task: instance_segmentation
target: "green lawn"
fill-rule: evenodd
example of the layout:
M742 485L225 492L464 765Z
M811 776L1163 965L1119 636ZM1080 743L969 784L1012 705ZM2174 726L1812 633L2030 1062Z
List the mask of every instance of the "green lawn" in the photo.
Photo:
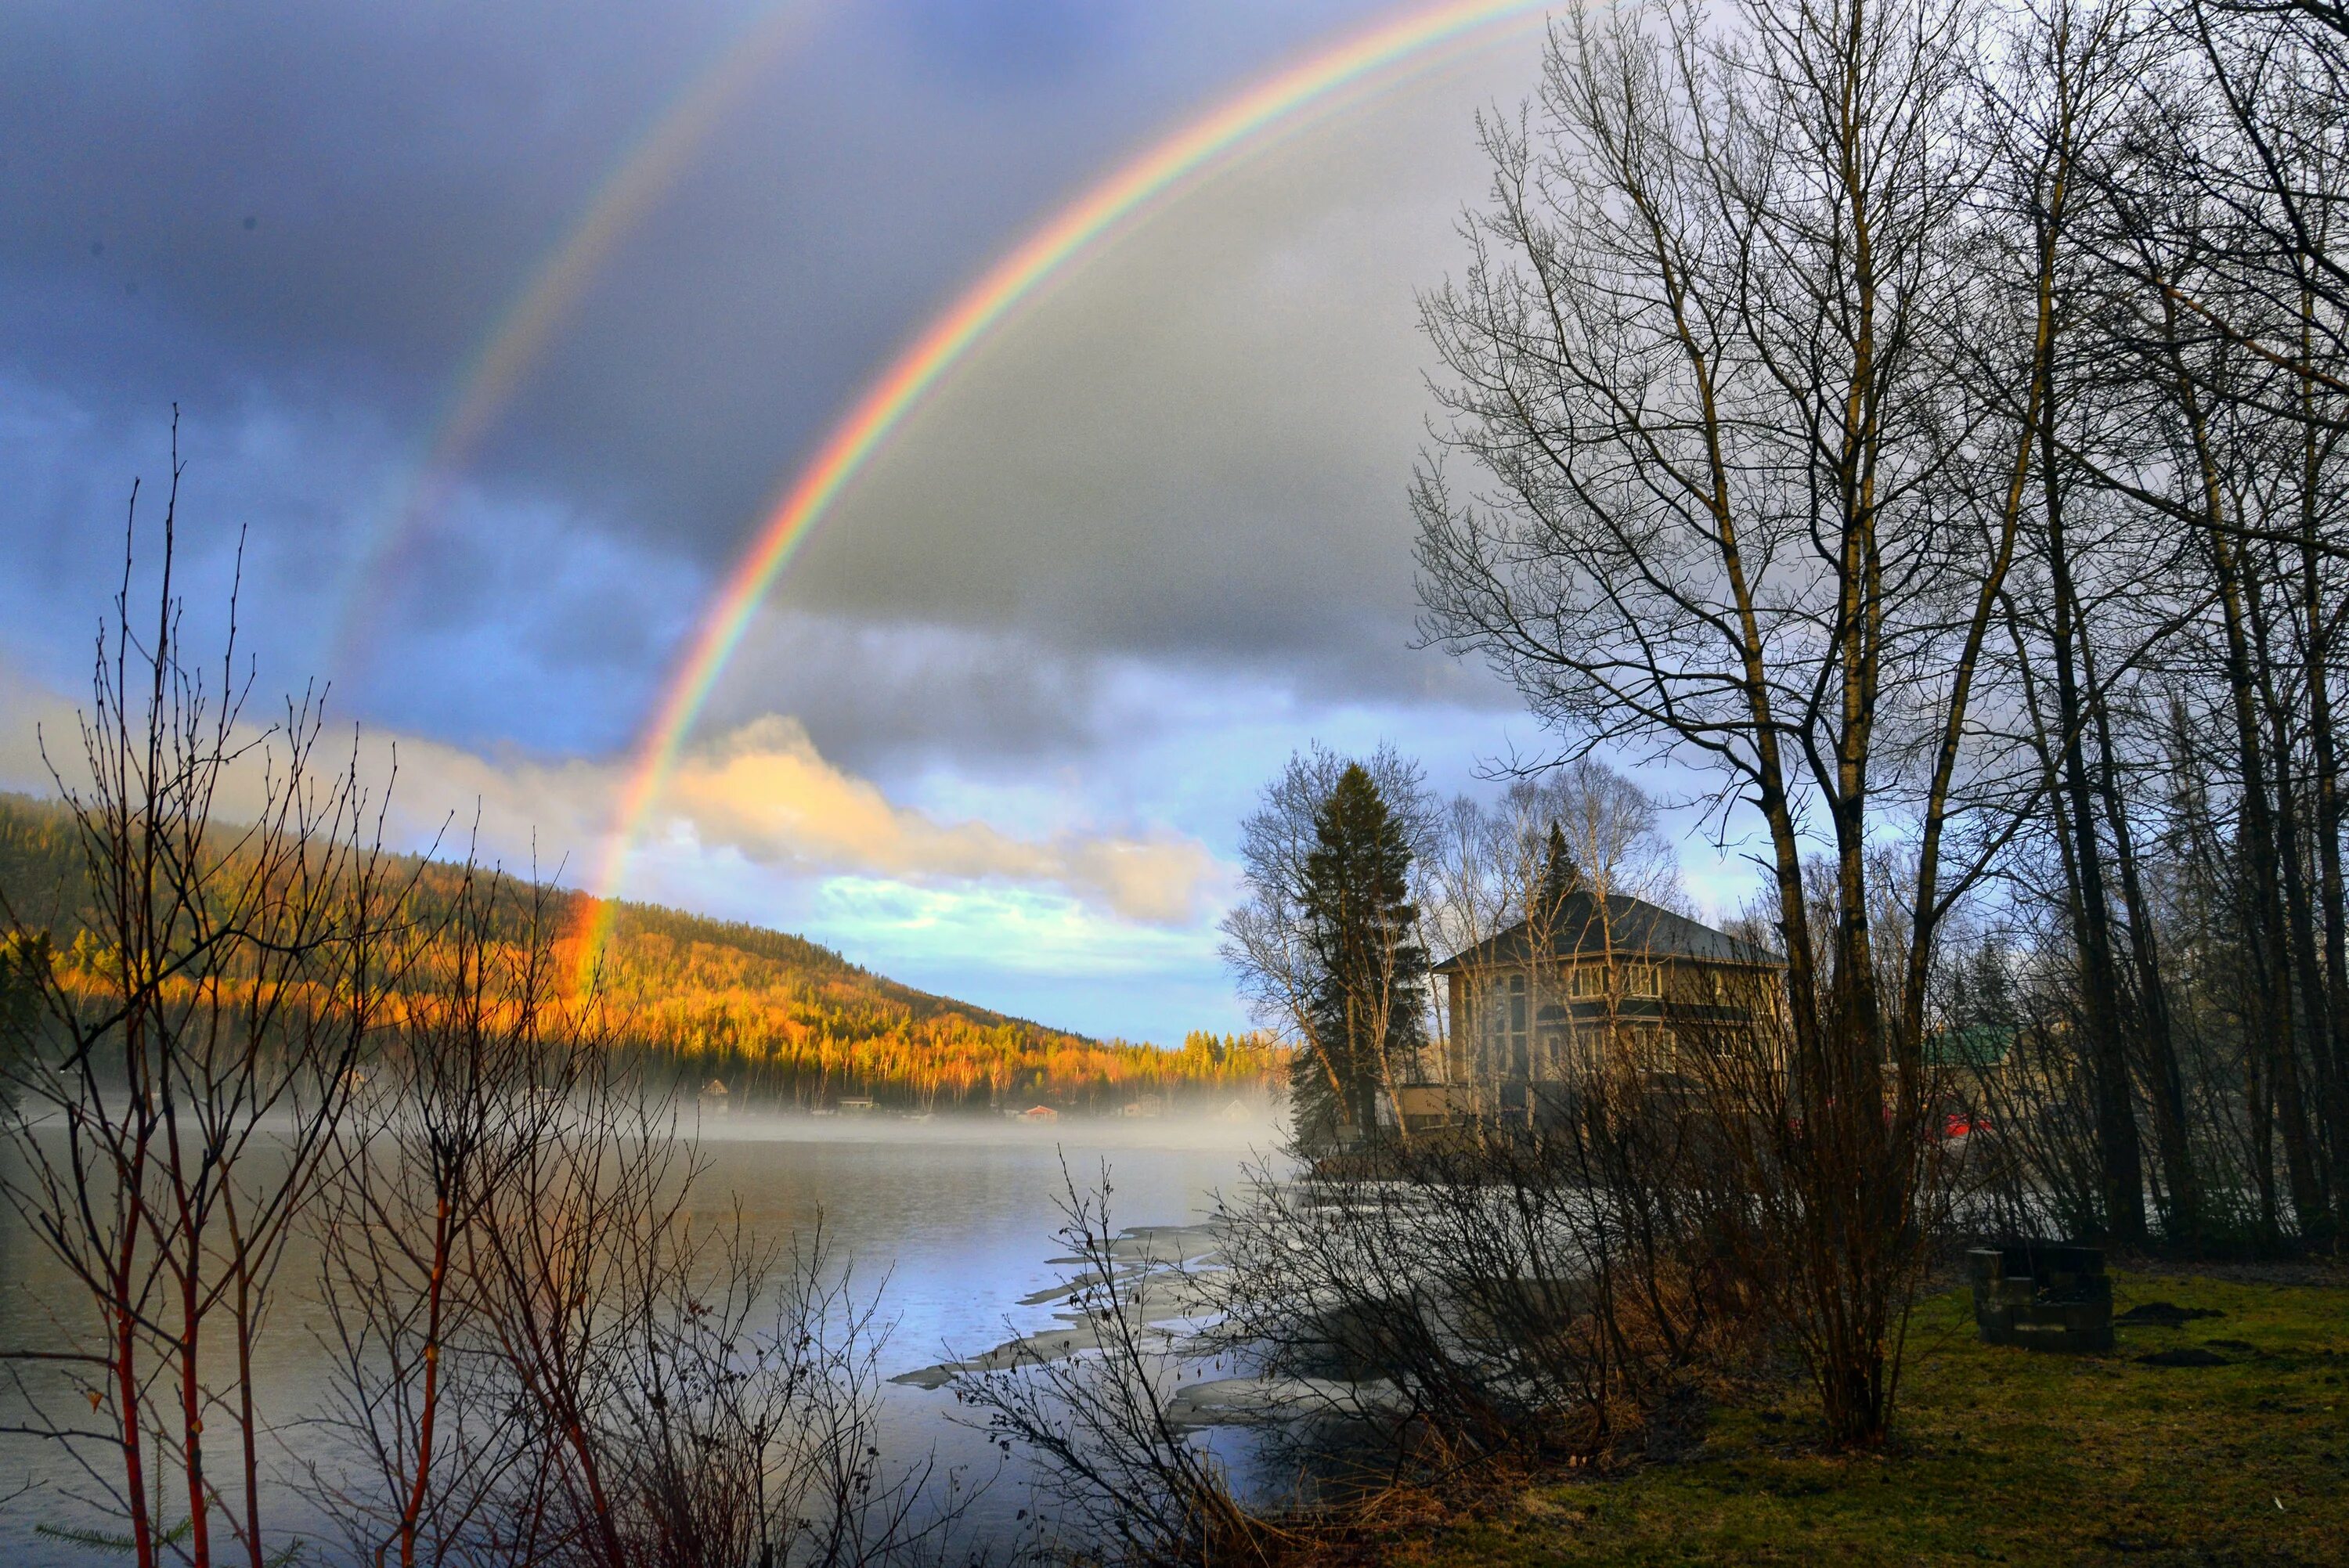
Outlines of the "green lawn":
M1545 1484L1481 1517L1375 1544L1380 1561L1427 1564L1837 1563L2349 1563L2349 1290L2127 1274L2116 1275L2116 1312L2154 1300L2224 1314L2174 1328L2122 1326L2112 1356L2080 1358L1979 1346L1964 1290L1931 1298L1918 1314L1897 1442L1885 1456L1826 1457L1814 1450L1805 1401L1792 1389L1777 1408L1717 1408L1694 1454L1611 1479ZM2138 1363L2141 1354L2199 1346L2226 1357L2225 1366L2159 1367Z

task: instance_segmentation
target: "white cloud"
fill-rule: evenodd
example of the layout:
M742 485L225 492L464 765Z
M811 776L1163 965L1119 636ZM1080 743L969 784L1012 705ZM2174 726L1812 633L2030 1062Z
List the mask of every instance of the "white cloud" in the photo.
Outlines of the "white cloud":
M797 720L771 715L737 728L684 755L643 829L647 839L806 877L855 876L934 889L988 885L1053 892L1123 920L1172 927L1195 923L1223 881L1217 863L1199 841L1161 829L1125 833L1081 823L1040 835L1008 831L977 817L949 819L891 800L878 786L827 762ZM483 850L512 864L533 856L543 871L566 865L571 882L600 861L628 767L626 759L548 761L515 754L490 757L437 741L378 734L362 741L362 776L392 787L390 821L403 845L455 848L477 827ZM45 792L50 784L35 742L37 727L70 784L78 782L76 721L69 703L0 665L0 785ZM259 781L249 769L222 796L224 816L257 804Z
M746 725L682 760L669 783L661 814L687 825L703 845L736 849L753 861L781 862L821 872L864 874L924 884L992 882L1056 889L1130 919L1167 925L1189 923L1217 877L1214 861L1197 841L1160 831L1132 836L1076 828L1040 838L1015 836L979 820L944 820L891 801L873 782L849 775L823 758L798 721L772 716Z

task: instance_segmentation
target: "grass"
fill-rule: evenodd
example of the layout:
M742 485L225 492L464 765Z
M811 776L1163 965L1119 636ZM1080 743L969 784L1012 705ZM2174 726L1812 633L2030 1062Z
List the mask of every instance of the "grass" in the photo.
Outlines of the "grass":
M2223 1314L2173 1328L2121 1325L2113 1354L2076 1357L1979 1345L1963 1289L1930 1298L1916 1315L1897 1439L1882 1455L1824 1455L1801 1389L1712 1411L1701 1442L1682 1458L1608 1479L1543 1481L1476 1515L1361 1544L1377 1562L1450 1568L1458 1565L1831 1563L1837 1566L1998 1563L2022 1564L2349 1563L2349 1289L2116 1274L2116 1313L2152 1300ZM2177 1346L2201 1346L2226 1358L2223 1366L2161 1367L2136 1357Z

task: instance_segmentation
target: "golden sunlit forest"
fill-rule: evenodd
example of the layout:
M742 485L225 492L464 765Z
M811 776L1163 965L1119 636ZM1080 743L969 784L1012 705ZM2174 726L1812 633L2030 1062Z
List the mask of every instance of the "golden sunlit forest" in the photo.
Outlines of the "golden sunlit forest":
M704 1108L838 1109L843 1101L912 1113L1020 1111L1036 1106L1093 1114L1225 1111L1236 1101L1260 1102L1287 1070L1287 1053L1255 1037L1192 1032L1179 1050L1118 1039L1100 1041L914 989L862 968L831 949L791 934L650 905L622 903L600 957L595 995L614 1050L632 1056L651 1085L677 1084L701 1096ZM26 923L47 931L61 977L97 974L108 957L84 929L72 818L61 806L19 795L0 795L0 892ZM538 909L558 971L574 971L592 904L586 894L554 889ZM446 862L409 863L405 892L422 923L454 896L465 868ZM529 899L510 898L499 936L518 950L531 940ZM428 959L409 970L409 987L432 986L448 970Z

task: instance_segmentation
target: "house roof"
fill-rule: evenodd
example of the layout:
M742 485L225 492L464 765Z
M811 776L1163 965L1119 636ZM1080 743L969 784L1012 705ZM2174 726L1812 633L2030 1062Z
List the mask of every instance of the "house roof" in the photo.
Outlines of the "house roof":
M1778 954L1640 899L1620 894L1608 895L1603 904L1587 892L1577 891L1565 896L1547 933L1547 952L1553 958L1603 955L1682 958L1705 963L1778 968L1784 962ZM1522 965L1540 940L1522 921L1434 965L1435 973Z

